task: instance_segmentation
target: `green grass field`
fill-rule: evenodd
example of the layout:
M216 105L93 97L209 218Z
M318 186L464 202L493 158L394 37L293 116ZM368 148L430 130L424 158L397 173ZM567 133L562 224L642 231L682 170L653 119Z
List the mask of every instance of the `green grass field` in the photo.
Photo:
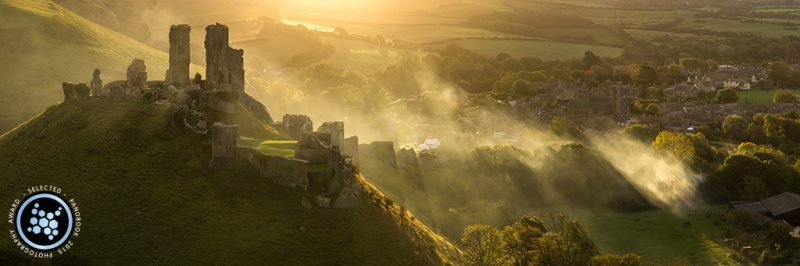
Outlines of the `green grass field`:
M598 210L576 209L567 207L551 208L575 218L584 223L591 237L602 250L614 253L623 254L629 252L635 252L642 256L644 260L656 263L658 265L669 265L679 263L687 265L739 265L720 244L716 243L722 232L722 227L714 224L714 220L727 210L727 206L714 206L710 207L700 207L690 210L683 214L676 214L668 210L659 210L629 213L623 213L607 210ZM530 214L541 216L547 225L549 209ZM711 211L713 216L710 220L704 217L707 211ZM684 222L690 222L691 226L687 228L682 227Z
M390 26L384 27L386 30L383 36L389 36L413 43L429 43L462 38L472 38L495 37L525 37L517 35L487 30L450 25L416 25L414 26Z
M800 15L800 8L789 6L762 6L764 7L759 7L754 9L754 12L761 13L778 13L789 14Z
M604 28L546 28L541 30L546 36L560 40L565 38L596 44L615 46L624 46L624 41L611 30Z
M327 63L336 65L342 68L351 68L363 71L367 73L373 73L377 71L381 71L390 65L395 64L401 59L402 54L410 51L376 45L371 43L352 40L328 37L324 37L323 41L330 43L336 47L336 52L331 56L321 61L321 63Z
M260 143L256 148L260 151L268 155L277 155L289 157L294 157L296 150L297 141L285 141L269 140Z
M738 102L742 104L752 104L761 105L773 103L772 102L774 94L774 90L767 90L753 89L746 91L738 91L739 100ZM800 89L793 89L794 94L800 97Z
M797 30L788 29L783 26L766 22L745 22L736 20L722 19L693 19L685 22L679 27L688 28L696 28L724 32L751 33L768 37L797 36L800 34Z
M0 202L11 202L29 187L36 185L55 185L79 203L83 224L79 237L71 238L74 244L65 256L56 255L55 264L206 264L210 263L247 264L274 262L290 265L425 265L440 263L442 254L453 250L449 243L420 224L399 213L398 208L373 191L371 201L353 209L302 209L301 198L314 195L277 185L260 176L254 168L243 162L231 164L221 169L212 170L207 167L210 154L206 137L170 127L172 109L166 105L92 99L86 102L72 102L51 107L42 115L0 138L0 184ZM24 264L34 263L18 252L11 241L0 241L0 261L22 260ZM0 229L8 232L9 224L3 223Z
M452 42L482 55L492 57L502 52L506 52L515 57L524 57L526 56L537 57L544 60L561 60L582 57L585 51L592 51L597 55L602 57L617 56L621 55L622 49L616 47L558 42L538 41L508 40L461 40Z

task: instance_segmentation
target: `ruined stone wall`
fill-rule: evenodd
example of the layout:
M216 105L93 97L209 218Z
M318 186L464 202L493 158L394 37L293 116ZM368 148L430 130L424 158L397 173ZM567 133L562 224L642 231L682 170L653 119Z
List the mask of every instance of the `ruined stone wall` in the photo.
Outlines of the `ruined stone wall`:
M243 67L244 61L243 57L244 51L241 49L235 49L228 47L226 55L227 66L228 72L228 78L225 83L230 84L236 89L242 92L244 91L244 83L245 75Z
M309 182L307 168L308 162L303 160L284 157L282 156L271 156L255 151L249 159L250 164L257 169L262 176L267 178L276 183L284 186L298 189L304 191L308 189Z
M395 155L394 146L393 142L389 141L376 141L369 144L363 144L359 145L359 152L362 157L367 158L378 161L386 165L397 169L397 160Z
M172 25L169 34L169 42L170 46L169 51L169 67L168 74L166 78L166 83L178 86L188 85L190 82L189 78L190 52L190 36L191 26L184 24L179 25Z
M357 136L352 136L352 137L344 139L344 142L341 149L341 152L343 155L351 157L352 162L357 164L359 161L359 150L358 146L359 144L359 140Z
M90 83L91 94L94 96L102 96L100 97L108 96L108 91L103 90L103 82L101 78L100 79L101 72L99 69L95 69L93 73L93 77Z
M295 139L300 140L304 134L308 134L313 132L313 122L308 116L300 114L287 114L283 116L282 123L282 131L287 135Z
M209 25L206 29L207 33L205 41L206 55L206 76L207 84L213 87L223 84L229 84L243 93L244 87L243 50L239 49L234 49L229 46L229 30L227 26L219 24Z
M62 88L64 95L64 102L67 102L72 101L76 99L74 88L75 85L71 83L65 82L62 83Z
M227 52L229 49L229 30L227 26L219 24L214 24L206 27L205 47L206 51L206 80L207 84L212 86L225 83L228 79L228 75Z
M213 124L211 131L211 144L212 158L210 164L211 167L218 167L236 160L238 153L239 129L239 125L226 125L218 122Z
M319 127L317 131L321 132L330 133L331 137L330 145L341 148L344 143L344 122L338 121L332 122L325 122Z
M147 75L146 66L144 60L137 58L135 58L131 63L127 69L127 88L134 89L139 89L139 90L147 88Z

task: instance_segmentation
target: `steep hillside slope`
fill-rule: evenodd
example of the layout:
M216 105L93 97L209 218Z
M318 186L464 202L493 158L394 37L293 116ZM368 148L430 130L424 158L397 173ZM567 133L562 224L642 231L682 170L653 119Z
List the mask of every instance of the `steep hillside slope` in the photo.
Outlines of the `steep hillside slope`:
M0 203L10 203L30 186L46 184L60 187L79 202L83 223L81 233L66 256L56 256L56 260L66 260L82 263L111 264L122 262L133 264L203 264L217 262L232 264L331 265L440 265L447 252L458 252L445 240L439 237L369 186L370 202L351 209L303 209L301 199L305 193L276 185L263 178L249 165L241 163L214 170L207 169L209 152L207 138L170 126L173 109L168 105L163 105L93 99L86 102L71 102L53 106L39 116L0 138ZM0 241L0 262L21 257L11 241ZM9 225L4 222L0 229L7 232Z
M147 63L150 79L163 79L167 66L168 59L166 54L145 45L128 37L91 22L62 7L47 0L0 0L0 61L0 117L0 132L4 132L39 113L45 108L58 102L63 98L60 88L62 81L79 82L89 82L94 68L100 68L103 72L102 78L106 82L124 79L126 68L135 57L144 59Z

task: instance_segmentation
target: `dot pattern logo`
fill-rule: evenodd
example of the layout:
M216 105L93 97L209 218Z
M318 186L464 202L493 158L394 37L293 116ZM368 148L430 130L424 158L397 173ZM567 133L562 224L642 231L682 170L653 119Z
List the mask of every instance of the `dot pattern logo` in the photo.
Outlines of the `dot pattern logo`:
M29 196L20 206L16 214L16 231L22 241L31 248L40 251L49 251L58 248L67 241L74 226L74 221L71 208L61 197L55 194L47 192L41 192Z

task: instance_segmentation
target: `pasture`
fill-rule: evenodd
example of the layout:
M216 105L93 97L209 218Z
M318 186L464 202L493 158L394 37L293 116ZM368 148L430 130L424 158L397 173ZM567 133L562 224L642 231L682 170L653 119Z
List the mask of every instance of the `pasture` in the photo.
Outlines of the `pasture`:
M743 104L748 104L763 105L772 103L773 96L774 94L774 90L765 90L754 89L746 91L737 91L739 99L738 103ZM800 89L793 89L793 93L799 97L800 97Z
M623 254L629 252L635 252L642 256L644 260L659 265L681 264L686 265L740 265L730 255L725 248L716 242L723 231L722 225L715 225L714 221L727 210L727 205L698 207L680 214L667 210L657 210L629 213L624 213L599 209L553 208L584 223L592 238L601 250L614 253ZM546 225L551 226L548 209L530 214L542 218ZM690 226L684 227L684 222L690 222ZM712 214L710 218L705 217L708 212Z
M548 37L559 41L568 40L575 40L581 42L613 46L623 46L624 42L618 35L611 30L606 28L601 28L545 28L541 31Z
M771 23L770 21L752 20L741 20L719 19L693 19L685 22L680 25L681 28L691 28L709 30L723 32L750 33L767 37L798 36L800 33L796 30L783 26Z
M494 56L502 52L505 52L515 57L536 57L545 60L559 60L575 58L579 58L583 56L584 52L591 51L597 55L603 57L619 56L622 52L621 48L606 46L545 41L521 40L459 40L461 41L449 42L464 47L484 56Z

